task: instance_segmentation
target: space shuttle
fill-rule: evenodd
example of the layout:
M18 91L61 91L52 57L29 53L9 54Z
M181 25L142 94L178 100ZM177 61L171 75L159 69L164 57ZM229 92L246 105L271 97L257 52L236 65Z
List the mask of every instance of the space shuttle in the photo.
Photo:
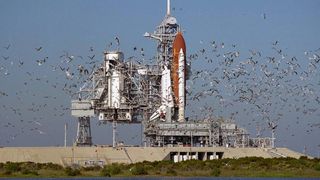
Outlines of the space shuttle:
M186 95L186 48L185 41L181 32L178 32L173 42L173 54L172 61L170 65L170 68L165 66L162 71L161 82L161 105L159 108L150 118L151 121L157 118L161 118L159 119L166 122L166 119L171 119L172 113L177 114L177 122L185 122L185 117Z
M186 74L187 70L186 55L186 46L184 38L179 28L175 34L174 39L170 48L172 48L172 57L169 57L168 62L163 64L161 75L161 104L159 108L151 115L149 120L151 121L155 120L159 118L161 122L162 121L170 122L172 121L185 122L186 91L186 81L187 77ZM164 22L170 25L176 24L176 19L170 15L170 0L167 0L167 12L166 17ZM157 37L157 36L146 33L145 36L150 37L162 41L161 37Z

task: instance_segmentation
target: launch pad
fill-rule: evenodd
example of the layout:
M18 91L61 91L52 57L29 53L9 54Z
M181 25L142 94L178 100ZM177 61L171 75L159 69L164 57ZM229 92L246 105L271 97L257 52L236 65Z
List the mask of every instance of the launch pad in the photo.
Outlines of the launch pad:
M274 148L274 138L250 138L247 131L231 121L214 119L194 120L185 117L186 95L186 83L191 74L190 66L187 61L186 55L187 53L186 46L180 26L177 22L176 18L170 14L170 0L167 0L167 13L164 19L152 34L147 32L143 35L147 38L156 40L157 44L156 65L150 65L138 63L133 58L125 59L124 53L118 50L114 51L105 51L103 62L90 76L89 80L84 84L71 102L71 115L78 118L78 123L77 136L75 144L78 146L93 146L91 134L90 118L98 117L99 121L105 123L112 123L113 129L113 147L117 146L116 138L115 134L117 123L142 123L144 136L144 144L148 147L257 147Z

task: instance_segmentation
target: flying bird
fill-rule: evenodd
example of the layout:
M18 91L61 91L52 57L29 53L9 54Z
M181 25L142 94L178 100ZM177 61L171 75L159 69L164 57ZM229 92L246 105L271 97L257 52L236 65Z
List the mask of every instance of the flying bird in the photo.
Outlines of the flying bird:
M43 58L45 59L38 60L36 61L39 66L43 65L46 61L48 58L48 57Z
M120 41L118 37L116 35L115 40L117 44L117 46L120 46Z
M266 13L263 13L262 16L264 20L267 18Z
M88 56L89 59L92 60L94 59L95 55L91 55L93 56Z
M42 47L41 46L37 48L34 49L37 51L41 51Z
M9 43L7 46L3 47L4 49L8 50L11 46Z
M8 60L9 58L9 56L5 56L7 57L3 56L1 57L5 60Z

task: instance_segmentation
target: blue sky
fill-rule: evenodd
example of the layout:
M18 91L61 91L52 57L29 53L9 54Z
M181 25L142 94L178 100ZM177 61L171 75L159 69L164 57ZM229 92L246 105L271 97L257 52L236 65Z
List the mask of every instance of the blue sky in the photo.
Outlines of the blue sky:
M70 145L75 136L76 122L67 109L70 105L70 96L61 90L66 82L63 72L52 71L52 65L62 64L60 56L67 52L76 56L85 57L95 55L95 60L102 60L102 53L110 42L114 41L115 36L120 37L121 47L127 58L135 54L133 47L143 47L146 52L146 56L151 58L155 52L155 43L143 37L144 32L153 32L155 28L162 20L165 14L166 0L140 0L133 1L125 0L72 0L68 1L60 0L51 1L47 0L0 0L0 54L1 58L0 63L0 92L4 92L9 96L0 96L0 146L32 146L63 145L63 124L69 122L69 130L68 141ZM184 32L188 54L198 53L201 48L210 48L210 42L215 41L219 44L224 43L226 47L220 50L222 54L236 44L236 48L240 53L239 61L245 61L250 55L250 50L261 51L262 57L258 60L267 63L265 57L276 56L276 52L272 48L272 43L279 41L278 45L288 57L296 57L302 67L307 68L309 61L306 51L319 54L320 43L320 10L320 2L316 0L299 1L295 0L271 1L253 0L236 1L228 0L219 1L205 0L198 1L184 0L172 0L172 15L176 17ZM320 115L319 104L312 102L300 108L316 109L313 113L300 114L290 111L290 106L285 106L279 122L279 128L277 144L281 146L286 146L301 152L306 148L307 153L317 156L320 150L318 138L320 134L319 127L311 126L320 122ZM239 115L235 120L244 127L254 136L256 132L256 122L265 123L257 113L253 112L247 117L240 105L233 105L232 110L220 107L216 98L211 101L202 101L217 109L216 116L224 116L229 117L234 109L238 109ZM98 126L96 119L92 123L94 142L98 144L112 143L110 126ZM140 127L136 125L131 126L119 125L119 137L129 143L140 143ZM319 68L309 79L307 83L312 84L311 92L307 100L297 102L301 104L320 96ZM207 68L206 64L199 60L192 65L193 70ZM48 57L47 62L42 66L38 66L36 61ZM296 78L292 78L293 84L302 84ZM295 105L294 96L288 96L290 102ZM81 59L74 63L74 67L81 63ZM277 94L273 94L273 98L276 104ZM42 47L41 51L35 51L38 47ZM219 61L222 57L216 57L215 61ZM211 69L220 66L216 63ZM19 68L19 61L24 62ZM274 113L275 106L269 113ZM90 47L94 48L93 52L89 51ZM224 95L228 96L227 88ZM218 87L223 91L225 87ZM43 98L49 94L50 98ZM9 45L8 49L2 48ZM17 110L22 115L17 115ZM270 135L266 130L265 135ZM253 118L257 119L252 123Z

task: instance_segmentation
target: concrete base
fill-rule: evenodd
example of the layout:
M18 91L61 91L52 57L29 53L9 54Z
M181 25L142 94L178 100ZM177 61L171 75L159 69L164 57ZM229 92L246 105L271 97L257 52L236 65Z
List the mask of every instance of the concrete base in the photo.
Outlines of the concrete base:
M27 162L27 161L39 163L49 163L49 162L66 166L76 164L81 166L104 165L116 162L121 163L133 163L145 161L150 161L173 160L174 155L197 155L197 159L206 160L213 154L220 158L226 158L257 157L271 158L276 157L289 157L298 158L304 155L285 148L268 149L264 148L237 148L215 147L119 147L115 148L109 147L91 146L93 147L4 147L0 148L0 162L4 163L8 161L13 162Z

